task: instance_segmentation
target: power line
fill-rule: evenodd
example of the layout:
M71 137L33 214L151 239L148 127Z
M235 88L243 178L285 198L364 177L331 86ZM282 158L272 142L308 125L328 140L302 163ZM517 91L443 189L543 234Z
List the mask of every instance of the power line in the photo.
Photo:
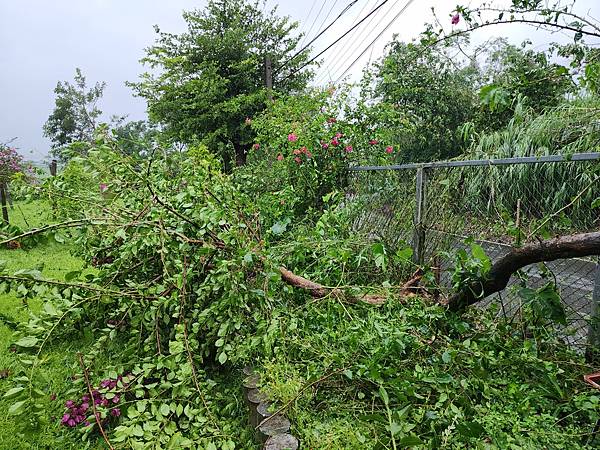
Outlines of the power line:
M296 58L308 48L321 36L343 16L352 6L358 2L358 0L354 0L344 8L340 13L326 28L321 31L307 44L303 47L274 70L275 75L290 62Z
M317 0L313 0L311 7L307 15L303 21L300 23L302 23L299 33L302 34L302 30L304 29L307 22L316 4ZM302 37L304 38L306 35Z
M383 12L383 16L381 16L373 26L370 26L373 21L379 16L379 14L372 17L363 28L356 39L355 44L352 49L337 58L331 65L335 65L334 74L338 73L345 65L347 61L361 49L364 43L368 41L379 28L386 19L391 16L394 10L399 3L399 0L396 0L387 11ZM365 31L370 31L366 34L365 36Z
M326 16L321 23L319 27L319 31L317 31L317 35L323 34L322 33L326 30L323 30L323 26L331 14L337 4L339 0L335 0L332 6L329 10ZM357 2L353 2L349 5L341 12L345 12L350 6Z
M360 59L375 43L383 34L404 12L413 2L415 0L408 0L404 7L400 11L376 37L346 69L336 80L336 84Z
M289 74L280 81L284 81L291 77L307 66L309 65L345 37L368 18L373 14L377 12L380 8L386 4L390 0L384 0L376 7L366 16L359 22L348 30L338 38L331 44L324 49L299 68L293 72Z
M355 33L359 31L359 27L355 29L351 37L353 39L348 39L337 54L329 64L332 67L338 64L342 58L347 52L347 50L351 43L360 38L368 28L372 21L376 18L378 14L376 14L365 24L361 28L358 34ZM369 0L363 7L354 20L354 24L362 14L371 1ZM316 82L318 83L322 81L322 79L328 76L324 75Z
M327 0L324 0L322 4L313 21L309 30L303 38L300 44L301 45L311 32L315 24L325 5L326 1Z

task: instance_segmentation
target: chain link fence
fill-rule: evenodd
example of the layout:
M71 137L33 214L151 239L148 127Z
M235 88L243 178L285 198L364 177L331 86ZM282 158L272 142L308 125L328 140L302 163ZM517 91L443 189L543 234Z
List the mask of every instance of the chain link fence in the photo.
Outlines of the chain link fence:
M484 249L492 263L515 247L540 239L600 229L600 208L592 208L593 201L600 197L600 153L585 153L567 157L555 156L445 162L391 166L368 166L351 168L347 199L355 211L353 228L383 242L389 250L411 245L415 262L436 268L442 289L450 290L454 265L453 254L462 249L468 251L471 239ZM592 305L600 300L592 294L599 275L596 257L555 261L526 267L514 276L504 291L482 303L484 307L494 302L500 303L500 313L512 318L522 314L524 289L540 289L549 282L556 283L567 320L566 325L557 327L556 331L569 343L583 350L588 344L587 336L596 310Z

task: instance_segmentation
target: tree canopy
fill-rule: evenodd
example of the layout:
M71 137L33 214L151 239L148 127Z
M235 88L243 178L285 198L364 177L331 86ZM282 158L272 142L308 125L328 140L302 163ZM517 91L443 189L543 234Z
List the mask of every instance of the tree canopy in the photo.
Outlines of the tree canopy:
M56 96L54 109L43 127L44 135L52 141L52 153L62 159L67 159L62 149L70 143L91 141L98 119L102 112L97 105L102 96L106 86L106 82L98 82L92 87L88 88L86 79L81 70L77 67L73 83L68 81L58 82L54 91Z
M181 34L166 33L157 28L158 38L143 60L153 71L142 74L140 82L131 84L138 95L147 99L149 116L152 121L163 124L167 134L173 141L187 143L202 139L221 156L227 167L234 157L238 165L244 163L253 138L252 131L245 121L265 108L268 97L265 87L264 59L269 58L275 70L273 85L275 91L294 91L305 87L310 75L309 71L296 71L308 60L308 53L302 53L291 59L301 37L291 34L298 25L285 17L278 17L275 9L263 12L263 2L250 3L242 0L213 0L205 9L185 12L183 16L188 30Z

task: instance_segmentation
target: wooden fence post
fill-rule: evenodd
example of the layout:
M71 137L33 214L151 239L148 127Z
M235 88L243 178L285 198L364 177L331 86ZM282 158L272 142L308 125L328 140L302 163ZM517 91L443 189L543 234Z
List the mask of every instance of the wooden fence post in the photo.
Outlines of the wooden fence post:
M413 260L416 265L423 265L425 258L425 222L426 200L427 170L421 167L417 169L416 178L416 201L414 214L413 235L413 240L412 244L413 252Z
M7 192L6 187L6 183L4 182L0 182L0 199L2 211L2 216L5 223L7 224L9 223L9 219L7 203L7 198L6 194Z
M589 361L600 359L600 258L598 258L596 266L595 275L594 288L592 298L590 321L588 331L587 343L586 358Z
M272 94L273 85L272 62L270 58L266 57L264 62L265 66L265 86L267 90L267 94L270 101L272 102L273 100L273 92Z
M50 172L51 176L56 176L57 174L57 160L55 159L53 159L50 164Z

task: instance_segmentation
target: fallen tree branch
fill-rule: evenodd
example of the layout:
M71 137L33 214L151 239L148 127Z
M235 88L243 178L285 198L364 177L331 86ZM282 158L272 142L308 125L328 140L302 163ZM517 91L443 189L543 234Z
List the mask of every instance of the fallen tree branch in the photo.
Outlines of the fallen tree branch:
M560 259L600 255L600 231L562 236L526 245L522 247L513 249L507 254L494 263L485 279L476 281L465 286L462 290L455 294L446 301L447 307L453 311L459 311L487 297L504 289L507 285L512 274L527 265Z
M332 296L336 298L343 298L352 303L364 302L375 305L379 305L385 303L386 297L381 295L373 294L368 294L358 297L353 296L348 294L343 290L339 288L330 288L314 282L295 274L284 267L280 267L279 270L282 276L283 281L294 287L307 290L312 297L317 298L323 298L328 296ZM418 269L411 278L402 288L401 295L408 295L414 293L415 289L419 283L423 275L422 269Z

